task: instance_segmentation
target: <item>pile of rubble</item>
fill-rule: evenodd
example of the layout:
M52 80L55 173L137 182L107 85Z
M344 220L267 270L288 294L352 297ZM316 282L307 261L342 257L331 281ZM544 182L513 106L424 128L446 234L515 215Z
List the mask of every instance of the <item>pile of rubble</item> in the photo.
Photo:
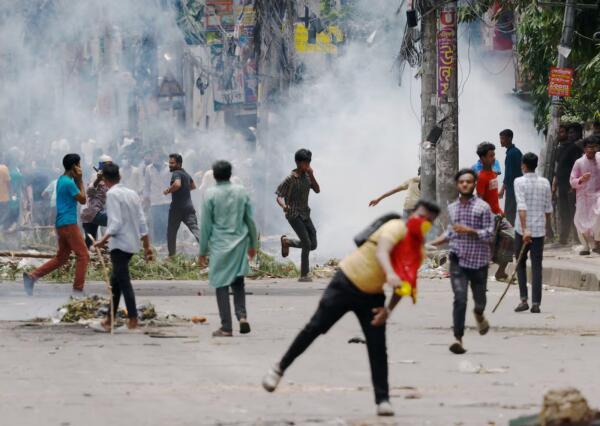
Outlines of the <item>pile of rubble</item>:
M587 401L579 390L571 387L548 391L544 396L542 409L540 414L522 417L509 421L509 426L600 426L600 412L589 407Z
M88 297L76 299L72 298L57 311L57 316L53 318L53 322L87 324L94 320L105 318L109 312L109 308L110 304L109 299L96 295ZM156 310L153 304L149 303L144 305L138 306L138 311L139 319L143 321L151 320L157 318ZM127 310L120 307L117 313L117 318L127 318Z

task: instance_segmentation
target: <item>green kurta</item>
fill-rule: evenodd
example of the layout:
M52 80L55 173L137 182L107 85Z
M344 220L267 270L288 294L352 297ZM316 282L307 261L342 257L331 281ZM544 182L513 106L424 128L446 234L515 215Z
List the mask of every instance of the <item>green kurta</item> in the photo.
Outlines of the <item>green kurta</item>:
M242 186L225 182L219 182L216 186L208 189L205 194L201 216L200 255L209 255L210 259L209 268L209 285L214 288L229 286L237 277L246 275L249 271L247 252L249 248L257 248L257 230L253 218L253 211L248 194Z

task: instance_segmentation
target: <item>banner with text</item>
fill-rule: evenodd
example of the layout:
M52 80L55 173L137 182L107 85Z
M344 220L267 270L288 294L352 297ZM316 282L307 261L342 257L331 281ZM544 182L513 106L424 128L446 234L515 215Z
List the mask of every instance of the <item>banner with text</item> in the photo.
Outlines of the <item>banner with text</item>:
M549 96L554 96L567 97L571 96L571 89L573 81L573 69L569 68L565 68L551 67L549 77L548 92Z
M437 67L438 97L443 97L447 95L451 79L452 71L455 66L457 50L457 18L455 5L447 5L440 10L439 17L437 39Z

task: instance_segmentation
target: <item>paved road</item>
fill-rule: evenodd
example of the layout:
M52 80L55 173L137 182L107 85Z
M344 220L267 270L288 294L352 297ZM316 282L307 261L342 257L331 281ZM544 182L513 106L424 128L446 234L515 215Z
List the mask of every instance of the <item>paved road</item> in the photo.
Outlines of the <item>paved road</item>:
M24 297L18 284L0 284L0 391L0 416L3 424L36 425L176 425L239 424L280 425L297 424L506 425L509 419L538 411L545 390L568 385L580 388L592 406L600 407L600 376L597 359L600 352L600 294L560 289L545 291L541 315L511 312L517 301L515 287L497 313L490 316L492 331L481 338L472 327L464 340L469 352L464 356L453 355L446 349L451 340L450 327L451 297L447 280L422 281L419 303L402 302L387 328L392 402L398 414L390 421L375 418L365 346L346 342L360 333L358 322L349 314L292 366L275 395L264 392L258 383L267 367L278 358L313 311L326 282L318 282L307 286L289 282L254 282L247 285L252 335L227 339L212 339L209 333L218 326L216 304L205 283L136 283L139 304L151 300L160 312L207 316L209 325L180 324L158 330L175 338L154 338L144 334L107 336L78 325L67 326L32 325L19 320L50 313L69 295L68 285L41 285L35 298ZM503 287L493 283L488 294L492 305ZM102 291L101 284L89 285L89 291Z

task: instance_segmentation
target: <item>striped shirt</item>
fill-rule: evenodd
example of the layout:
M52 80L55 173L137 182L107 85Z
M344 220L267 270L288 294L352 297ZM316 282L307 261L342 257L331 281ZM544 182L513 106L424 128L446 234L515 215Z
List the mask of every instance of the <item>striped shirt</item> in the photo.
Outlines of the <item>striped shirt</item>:
M532 237L537 238L546 236L546 221L545 214L553 212L551 189L549 181L535 173L526 173L525 175L516 179L514 183L517 206L517 211L526 211L527 230L531 232ZM522 225L519 214L517 215L515 231L523 235Z
M487 266L490 261L491 255L491 242L494 236L494 217L488 204L480 198L473 196L468 202L464 203L458 200L448 206L449 217L449 224L447 234L450 244L450 252L458 257L459 266L470 269L479 269ZM467 234L458 234L452 229L455 224L463 225L477 230L477 235Z
M278 187L276 191L276 195L284 199L288 209L286 215L287 218L301 217L303 219L308 219L310 216L310 209L308 205L309 194L311 187L311 182L307 173L303 173L299 175L296 171L293 171Z

